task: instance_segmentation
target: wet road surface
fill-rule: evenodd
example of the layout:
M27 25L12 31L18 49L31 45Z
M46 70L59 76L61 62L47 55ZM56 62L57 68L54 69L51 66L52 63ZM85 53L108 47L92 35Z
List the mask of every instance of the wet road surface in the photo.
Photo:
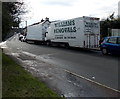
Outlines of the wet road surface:
M8 53L10 53L22 61L24 65L25 69L32 73L35 77L36 76L43 81L49 86L53 89L57 91L60 95L63 95L67 97L97 97L104 96L102 97L109 96L107 97L117 96L118 94L112 90L109 89L98 85L76 76L77 75L71 74L74 73L99 83L107 86L114 89L118 89L118 70L119 58L115 56L104 56L98 51L87 51L80 49L73 49L75 48L68 49L64 48L50 47L41 45L27 44L28 43L18 41L18 39L16 35L15 37L11 38L7 43L8 48L10 52ZM68 71L70 72L66 72L66 70Z

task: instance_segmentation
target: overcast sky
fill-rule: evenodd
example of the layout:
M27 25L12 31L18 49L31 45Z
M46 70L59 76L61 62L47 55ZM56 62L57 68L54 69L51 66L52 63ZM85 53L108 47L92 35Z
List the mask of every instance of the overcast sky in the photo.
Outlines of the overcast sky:
M27 19L28 25L32 24L36 22L38 22L43 18L44 20L46 16L47 17L51 20L49 21L58 20L62 20L74 18L78 17L87 16L97 17L101 19L105 18L114 12L116 16L118 13L118 3L120 0L24 0L26 4L27 8L30 12L25 15L23 20L26 21ZM25 23L25 22L24 22L22 26L24 27Z

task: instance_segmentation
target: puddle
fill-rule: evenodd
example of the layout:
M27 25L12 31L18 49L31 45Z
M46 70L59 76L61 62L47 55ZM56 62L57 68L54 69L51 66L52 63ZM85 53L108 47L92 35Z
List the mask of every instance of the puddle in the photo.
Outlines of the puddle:
M32 60L26 60L22 62L26 63L25 64L31 67L37 67L37 62Z
M11 53L11 55L18 57L19 57L19 53Z
M67 93L69 94L64 94L64 97L74 97L74 94L72 93Z
M6 44L7 41L3 42L0 43L0 48L4 48L2 49L7 48L8 48Z
M35 57L37 56L31 53L22 51L24 52L22 52L22 53L29 56L34 57Z
M24 61L26 60L26 63L29 59L30 61L35 60L35 57L32 57L24 54L20 54L18 58L19 58Z

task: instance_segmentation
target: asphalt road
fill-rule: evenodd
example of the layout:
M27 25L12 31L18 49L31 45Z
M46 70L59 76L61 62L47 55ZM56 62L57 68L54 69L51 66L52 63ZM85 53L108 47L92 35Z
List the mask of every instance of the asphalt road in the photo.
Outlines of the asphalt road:
M102 55L103 54L99 51L89 51L81 49L75 48L69 48L51 47L43 45L27 44L29 43L21 42L19 41L17 36L13 37L14 38L9 39L9 42L7 42L7 46L12 49L13 52L18 51L28 52L31 53L35 55L41 56L43 59L51 64L55 64L55 65L60 67L61 68L69 71L76 74L87 78L99 83L103 85L105 85L111 88L117 89L118 91L118 66L120 65L119 60L120 62L120 58L119 57L110 55L106 56Z

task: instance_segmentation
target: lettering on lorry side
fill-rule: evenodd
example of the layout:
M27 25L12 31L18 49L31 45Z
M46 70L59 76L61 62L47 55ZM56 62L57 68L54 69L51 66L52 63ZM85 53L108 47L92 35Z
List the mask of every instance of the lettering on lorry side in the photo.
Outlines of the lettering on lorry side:
M98 24L97 23L85 22L85 27L91 27L98 28Z
M63 27L68 26L75 25L75 21L73 20L67 20L69 21L64 21L56 23L55 22L55 27Z
M67 36L59 35L55 35L55 39L76 39L76 37L72 36Z
M54 29L54 33L66 33L70 32L68 33L72 32L76 32L75 21L76 20L67 20L69 21L64 21L56 23L55 24L55 28L57 29Z
M54 33L63 33L72 32L76 32L76 27L69 27L65 28L60 28L54 29Z

